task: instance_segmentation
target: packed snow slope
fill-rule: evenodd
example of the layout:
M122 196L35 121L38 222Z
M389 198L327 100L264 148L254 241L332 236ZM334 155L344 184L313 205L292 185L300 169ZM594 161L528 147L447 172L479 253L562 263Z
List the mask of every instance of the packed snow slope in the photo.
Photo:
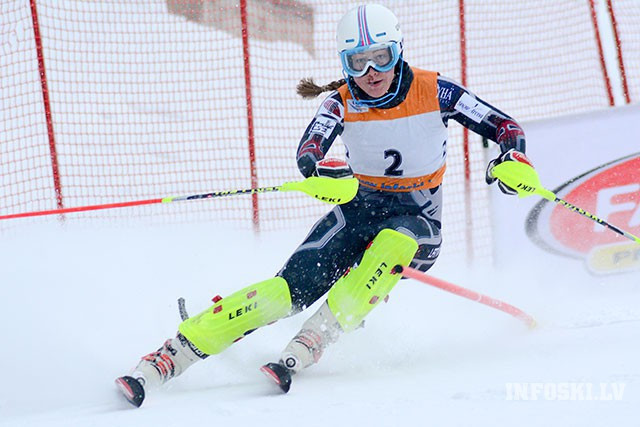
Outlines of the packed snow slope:
M430 274L514 304L538 319L539 326L531 331L514 317L412 280L402 280L392 293L389 303L380 306L367 318L366 326L344 337L327 351L321 362L295 377L291 392L285 396L257 370L264 362L273 361L314 308L257 331L221 354L196 364L184 374L150 395L140 409L132 409L116 392L113 379L127 372L139 359L175 333L179 320L176 299L183 295L192 314L206 308L215 294L224 296L239 288L274 274L305 235L305 230L260 234L222 229L215 224L173 225L119 229L70 222L63 226L54 221L13 230L3 237L0 254L4 268L2 276L3 385L0 389L0 426L175 426L211 424L244 426L411 425L459 426L520 425L637 425L637 408L640 402L640 291L637 274L596 279L560 258L537 266L535 259L496 271L489 267L438 264Z

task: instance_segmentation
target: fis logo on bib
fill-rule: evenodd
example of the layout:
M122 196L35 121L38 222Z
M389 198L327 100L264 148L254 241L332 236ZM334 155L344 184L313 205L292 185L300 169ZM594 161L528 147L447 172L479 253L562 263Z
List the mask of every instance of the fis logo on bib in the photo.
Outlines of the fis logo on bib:
M532 241L545 250L562 255L584 259L590 272L596 274L616 273L640 269L640 245L622 236L587 218L581 216L558 204L543 200L532 209L527 219L526 226L527 234ZM570 180L554 190L558 197L593 214L603 220L635 235L640 235L640 152L602 165Z
M355 100L351 99L347 99L347 108L349 113L364 113L368 111L369 109L368 107L361 104Z

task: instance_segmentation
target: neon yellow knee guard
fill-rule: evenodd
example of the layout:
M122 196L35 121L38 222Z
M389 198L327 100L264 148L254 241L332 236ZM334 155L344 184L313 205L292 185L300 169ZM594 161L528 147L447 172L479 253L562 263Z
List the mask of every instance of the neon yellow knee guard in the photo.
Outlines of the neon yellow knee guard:
M389 229L384 229L375 238L365 252L360 264L338 280L329 291L328 300L329 307L344 331L348 332L356 328L364 318L380 301L384 299L400 279L400 274L392 274L392 269L397 265L408 266L413 258L418 248L417 241L399 232Z
M242 289L218 301L211 307L197 315L182 322L179 326L179 331L200 350L209 355L219 353L239 339L256 329L286 316L290 311L292 306L289 288L286 281L280 277L275 277Z

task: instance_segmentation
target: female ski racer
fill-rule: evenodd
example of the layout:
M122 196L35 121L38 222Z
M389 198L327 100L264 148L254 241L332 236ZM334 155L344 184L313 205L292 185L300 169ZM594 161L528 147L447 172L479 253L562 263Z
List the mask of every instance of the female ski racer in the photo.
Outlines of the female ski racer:
M297 164L303 176L357 177L360 189L352 201L335 207L317 222L276 276L244 288L224 298L215 297L213 306L181 323L176 337L168 340L156 351L144 357L129 375L117 379L116 383L129 401L138 407L143 402L145 389L159 385L180 374L197 361L221 352L234 342L260 327L304 310L326 294L326 299L285 348L277 362L267 363L261 369L287 393L291 383L291 375L318 361L326 347L337 340L341 333L355 330L371 310L386 297L401 276L392 271L396 265L409 266L426 272L438 258L441 244L442 182L445 173L448 120L453 119L472 131L498 143L502 154L488 164L486 182L492 184L491 168L506 160L527 162L524 131L512 118L485 102L457 83L434 72L411 67L403 58L403 38L397 18L390 10L378 4L366 4L348 11L337 25L337 44L345 78L322 87L308 79L301 81L297 93L310 99L330 90L304 134L297 150ZM346 161L325 158L326 153L339 135L347 148ZM508 195L517 193L499 181L499 188Z

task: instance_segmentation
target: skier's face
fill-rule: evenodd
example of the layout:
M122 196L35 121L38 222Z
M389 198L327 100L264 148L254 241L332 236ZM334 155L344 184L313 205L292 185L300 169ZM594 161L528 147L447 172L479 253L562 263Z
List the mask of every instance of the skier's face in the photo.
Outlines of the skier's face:
M354 77L356 84L368 95L374 98L378 98L386 94L392 83L394 76L394 69L384 72L380 72L369 66L369 71L364 75L360 77Z

